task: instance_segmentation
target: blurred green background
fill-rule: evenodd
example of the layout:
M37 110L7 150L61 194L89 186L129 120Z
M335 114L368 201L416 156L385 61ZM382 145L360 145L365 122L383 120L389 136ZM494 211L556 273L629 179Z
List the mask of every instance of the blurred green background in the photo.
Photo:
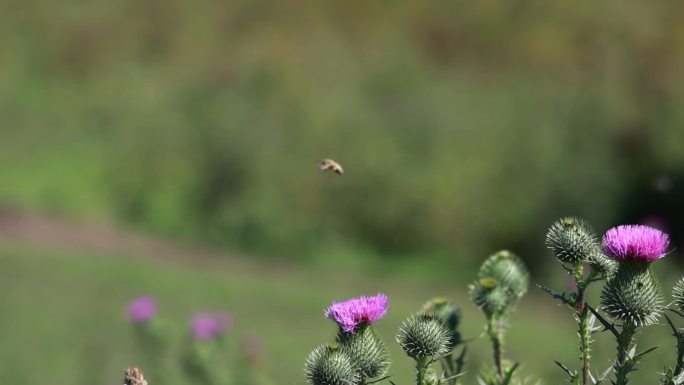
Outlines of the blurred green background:
M433 295L449 296L466 309L464 334L477 338L482 317L469 305L465 289L481 260L498 249L509 248L525 259L537 282L562 288L566 282L542 243L546 228L562 214L587 218L600 232L618 223L649 223L669 231L674 252L660 263L666 292L680 272L684 230L684 45L683 3L671 1L574 3L533 1L242 1L0 1L0 330L0 377L3 383L114 384L127 364L138 360L122 310L126 301L141 293L153 294L182 331L193 308L226 308L234 313L237 337L248 330L264 336L264 370L279 383L303 383L302 363L310 348L333 335L334 327L320 315L331 300L385 290L394 306L380 330L389 343L402 318ZM576 356L571 315L533 288L513 321L508 354L524 362L524 374L552 385L563 377L549 357L572 361ZM646 371L637 373L636 383L654 383L654 376L671 358L667 329L655 326L644 335L660 350L645 360ZM470 381L489 354L484 340L474 340L468 371ZM344 176L320 173L317 162L330 156L346 167ZM394 346L396 383L410 383L410 368ZM600 336L596 362L604 368L613 350L608 336Z

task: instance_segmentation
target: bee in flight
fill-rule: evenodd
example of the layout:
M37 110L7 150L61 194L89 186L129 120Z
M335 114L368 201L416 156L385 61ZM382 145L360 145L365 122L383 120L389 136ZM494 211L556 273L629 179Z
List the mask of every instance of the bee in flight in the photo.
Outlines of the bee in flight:
M340 164L335 161L331 159L323 159L320 164L320 168L322 171L331 170L338 174L338 175L342 175L344 171L342 166Z

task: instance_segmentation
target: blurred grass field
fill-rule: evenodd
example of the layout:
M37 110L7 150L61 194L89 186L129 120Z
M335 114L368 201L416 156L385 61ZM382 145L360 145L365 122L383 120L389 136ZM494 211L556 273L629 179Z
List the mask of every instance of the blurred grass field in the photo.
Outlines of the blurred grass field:
M454 270L454 281L407 280L389 275L360 274L351 270L309 270L286 265L277 266L236 257L213 259L191 256L170 260L148 255L124 255L93 251L85 252L42 248L4 239L0 244L0 291L0 305L5 315L0 318L0 339L7 348L0 350L0 382L36 384L115 384L126 366L144 359L136 348L131 327L125 319L124 304L139 294L151 294L160 302L160 315L177 326L176 335L183 336L191 312L199 310L228 310L233 314L236 328L227 336L230 353L237 361L240 336L252 332L263 338L265 346L264 372L277 384L304 384L303 362L309 351L318 344L333 338L336 328L321 312L332 300L381 291L389 295L391 302L389 313L376 328L390 346L393 362L391 372L397 385L412 382L411 361L402 354L393 337L403 318L418 309L424 301L435 296L447 296L464 309L462 330L465 337L470 338L466 382L472 384L479 368L490 361L489 342L480 337L482 316L469 302L464 283L469 279ZM523 362L523 376L549 384L557 384L562 376L551 360L556 359L574 367L576 358L574 325L567 310L559 307L533 287L514 316L507 338L506 356ZM644 360L643 370L635 374L633 381L640 384L653 383L654 374L672 359L666 326L649 327L639 338L641 348L657 344L662 347ZM614 353L609 335L599 334L597 338L594 365L605 366ZM180 376L171 376L169 384L184 384ZM154 384L154 367L148 369L147 376ZM659 273L666 272L667 267L661 266Z

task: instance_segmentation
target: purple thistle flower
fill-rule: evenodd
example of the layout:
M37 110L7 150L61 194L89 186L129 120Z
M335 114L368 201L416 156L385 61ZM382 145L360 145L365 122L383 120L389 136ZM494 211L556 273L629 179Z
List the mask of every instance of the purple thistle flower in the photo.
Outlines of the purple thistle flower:
M388 299L386 295L380 293L375 296L369 297L360 297L341 302L334 302L326 310L324 314L328 318L334 321L346 332L353 332L357 326L363 323L372 324L384 316L387 310L388 303Z
M669 244L669 238L667 234L657 229L648 226L640 225L621 225L608 230L603 237L603 251L611 258L619 261L632 260L651 262L663 257Z
M190 330L194 339L198 341L211 340L221 335L232 326L232 318L229 313L225 312L213 313L199 312L194 315L190 321Z
M155 315L157 310L157 306L156 302L152 297L148 296L142 296L144 297L139 297L131 301L127 306L127 313L129 321L135 324L143 323L149 321Z

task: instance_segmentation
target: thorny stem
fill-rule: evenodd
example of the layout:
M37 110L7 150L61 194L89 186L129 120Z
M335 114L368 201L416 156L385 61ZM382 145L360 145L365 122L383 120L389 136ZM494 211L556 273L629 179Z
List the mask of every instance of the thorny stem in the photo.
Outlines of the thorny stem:
M575 266L573 273L577 285L576 308L576 315L578 322L578 332L580 340L580 347L582 366L582 385L589 385L589 377L590 339L591 330L589 330L588 315L588 310L585 305L585 299L584 292L588 284L584 279L584 265L582 262L578 262Z
M582 365L582 385L589 385L589 376L590 342L591 329L589 331L588 314L587 308L583 307L581 311L579 309L579 303L578 308L577 315L579 323L578 328L579 326L580 345Z
M617 339L618 344L617 351L616 385L626 385L628 380L627 378L628 370L623 370L628 357L627 357L631 342L636 330L636 326L629 322L627 322L622 326L622 330Z
M499 382L502 382L504 377L503 373L502 362L502 352L503 338L501 330L502 326L501 321L498 317L492 317L488 320L487 331L493 346L493 353L497 376Z

